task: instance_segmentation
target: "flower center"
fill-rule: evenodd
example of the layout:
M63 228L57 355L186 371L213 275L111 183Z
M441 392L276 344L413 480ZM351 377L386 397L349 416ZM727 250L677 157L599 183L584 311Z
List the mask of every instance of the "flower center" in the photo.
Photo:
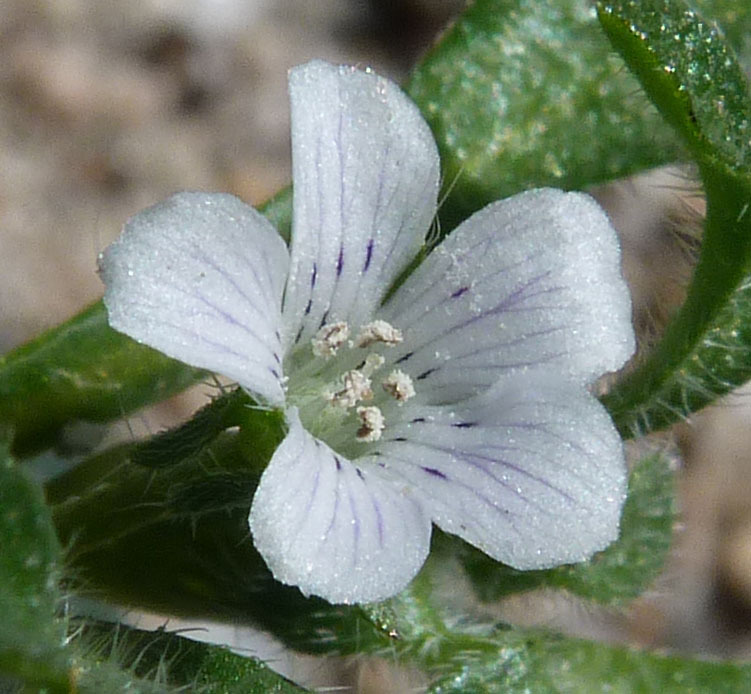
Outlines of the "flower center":
M288 401L298 407L303 425L313 434L343 454L357 455L357 445L379 440L387 425L387 412L416 395L412 379L400 369L387 370L383 368L386 360L380 352L401 343L403 339L401 331L383 320L376 320L362 326L355 338L351 340L349 325L343 321L323 325L311 341L312 356L295 355L296 368L290 369L291 377L287 393Z

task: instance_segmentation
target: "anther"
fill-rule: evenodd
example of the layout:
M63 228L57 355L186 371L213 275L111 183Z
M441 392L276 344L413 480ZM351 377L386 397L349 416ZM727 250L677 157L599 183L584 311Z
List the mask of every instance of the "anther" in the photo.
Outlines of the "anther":
M363 442L370 442L379 440L385 427L385 421L382 413L378 407L370 406L365 407L358 407L356 412L360 419L361 425L356 434L357 440Z
M402 331L383 320L376 320L361 327L360 331L354 343L355 347L362 348L378 342L391 346L401 343L403 339Z
M412 380L407 374L397 368L392 372L382 384L384 390L401 403L406 401L415 395L415 391Z
M347 340L349 336L349 328L346 322L342 321L325 325L319 329L314 338L311 339L312 349L315 356L329 358L336 355L337 351Z
M371 353L366 357L365 361L360 370L364 375L369 377L385 363L385 359L380 355L375 353Z
M373 395L370 378L362 372L358 370L351 370L344 373L342 377L342 383L343 387L339 390L330 394L327 398L331 404L348 410L362 400L368 400L372 399Z

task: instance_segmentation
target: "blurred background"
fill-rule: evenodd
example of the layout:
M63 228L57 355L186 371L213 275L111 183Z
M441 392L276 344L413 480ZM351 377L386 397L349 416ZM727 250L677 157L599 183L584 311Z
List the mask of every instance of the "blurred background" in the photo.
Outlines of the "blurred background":
M462 6L461 0L409 0L385 3L374 0L22 0L0 2L0 212L2 219L3 278L0 293L0 348L7 349L72 314L101 295L100 283L94 272L96 254L115 237L127 216L179 189L227 190L255 205L290 182L289 126L286 69L315 57L354 64L366 64L399 81L436 34Z
M115 238L126 217L180 189L229 191L257 205L290 182L290 166L286 69L312 58L370 66L398 82L464 4L463 0L106 0L3 0L0 7L0 354L65 319L100 297L101 287L95 271L97 253ZM680 496L675 548L661 580L623 616L597 610L552 594L520 597L501 605L475 607L519 623L555 626L570 633L725 657L751 658L751 399L742 391L650 443L667 451L675 463ZM689 170L661 170L592 191L609 212L623 239L625 272L634 294L636 323L643 345L648 346L682 297L699 238L703 205ZM361 691L392 691L417 686L412 675L388 673L379 664L359 663L346 682L359 682ZM136 423L151 431L170 424L206 398L202 391L153 411ZM402 677L395 681L386 690L383 677ZM644 450L641 444L629 448L633 456Z

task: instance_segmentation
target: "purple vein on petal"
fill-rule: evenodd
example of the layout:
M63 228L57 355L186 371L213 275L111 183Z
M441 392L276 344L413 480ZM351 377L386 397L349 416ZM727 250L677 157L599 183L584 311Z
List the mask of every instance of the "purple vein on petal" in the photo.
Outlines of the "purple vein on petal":
M343 269L344 261L344 246L342 242L340 245L339 251L336 268L336 275L337 279L340 277Z
M512 517L519 519L523 518L522 514L513 511L507 508L501 507L495 502L487 497L476 489L465 483L458 480L449 480L448 483L457 485L458 487L466 489L482 502L501 514L516 534L522 536L522 532L518 529ZM393 467L389 467L389 471L403 479L410 485L414 484L413 480L408 477L401 471ZM497 533L497 529L479 521L475 516L471 519L486 530L489 534L493 534ZM393 459L404 462L414 467L416 465L408 460L389 454Z
M479 364L456 365L463 371L490 369L501 369L506 370L537 366L541 364L545 364L557 358L571 354L568 352L563 351L552 353L534 360L526 361L505 362L501 363L495 362ZM466 355L460 355L455 357L452 356L452 361L460 361ZM449 384L436 384L436 387L451 387L456 384L451 383Z
M357 511L357 505L354 500L351 488L347 485L347 492L349 501L350 511L352 515L353 545L352 565L354 568L357 564L357 560L359 551L360 537L360 520Z
M515 269L521 267L543 255L543 251L539 251L530 255L525 258L499 268L493 273L489 277L506 274ZM431 282L426 282L424 287L414 295L409 297L411 306L417 304L425 295L434 293L435 289L435 284ZM457 264L461 264L470 253L472 249L479 245L485 244L490 245L489 239L484 239L479 242L471 246L460 255L453 260ZM441 277L445 274L446 268L439 267L438 271ZM440 252L442 246L438 246L434 253ZM434 308L445 302L445 298L441 303L429 308Z
M320 543L325 542L334 526L336 523L339 512L340 496L340 483L338 478L339 472L337 470L337 479L335 487L335 494L333 507L330 521L324 533L320 538Z
M375 227L376 222L379 217L379 211L381 208L381 202L384 184L384 174L383 167L380 168L378 178L379 182L375 205L370 220L370 235L371 241L366 251L368 257L363 271L356 279L356 285L351 287L350 296L354 298L359 296L363 278L363 274L370 264L373 249L372 245L373 239L377 231ZM381 160L383 163L387 160L390 148L390 141L386 141ZM358 189L357 180L352 186L356 191ZM356 196L352 195L351 205L355 203ZM394 243L397 241L395 237Z
M539 330L528 332L514 339L502 341L500 340L493 340L493 346L501 347L505 348L517 346L524 343L531 338L541 337L545 337L564 330L568 327L561 325ZM477 349L459 354L452 353L450 361L454 362L487 352L487 347L478 347ZM563 354L562 352L556 355Z
M222 317L230 324L240 329L248 335L266 351L272 355L276 354L273 348L267 341L261 338L247 325L228 312L220 308L200 293L194 293L177 286L172 286L171 289L186 296L197 300L206 306L212 311L199 314L207 317L216 319L217 315ZM213 344L209 339L201 339L208 344ZM250 356L234 353L238 356ZM184 332L190 332L186 329L183 329ZM148 306L144 302L143 306ZM167 323L159 321L166 325Z
M359 475L371 499L374 511L376 515L379 543L379 547L383 548L383 519L378 500L373 492L369 487L359 468L356 468Z
M366 250L366 256L362 271L363 273L367 272L370 266L372 258L374 245L374 239L370 238L367 245Z
M451 326L444 332L436 335L430 340L420 345L420 349L438 340L457 331L462 330L468 326L492 316L512 311L518 304L531 297L524 294L549 275L550 270L526 281L522 286L517 288L494 306L477 314L471 312L468 319L463 322ZM431 312L436 310L451 300L451 294L433 306ZM422 317L427 317L430 312L425 312L421 318L416 319L410 323L409 330L414 330L421 321ZM551 293L555 288L546 288L540 293ZM523 307L524 311L534 310L538 307ZM473 288L477 291L480 287Z
M566 492L553 485L548 481L504 459L475 453L457 451L456 448L451 448L430 443L420 440L417 444L450 456L457 456L474 468L480 471L491 479L514 493L519 494L509 484L495 475L483 462L489 463L491 467L495 465L501 466L533 481L557 493L574 505L578 505L577 501ZM502 451L514 451L515 447L493 446L491 450ZM532 500L526 499L528 503L535 505ZM408 463L414 466L416 463Z
M395 364L399 364L402 363L407 360L414 355L414 351L409 351L394 362Z
M514 446L487 446L486 449L491 453L496 450L500 450L506 453L525 453L534 456L540 455L536 449L517 445ZM569 468L565 471L569 477L577 479L589 488L593 488L589 480L587 475L579 474ZM479 459L486 459L490 461L495 461L499 459L489 455L484 456L478 455ZM552 485L545 484L556 491L560 491L563 496L567 496L567 492L563 492ZM584 457L591 457L585 451ZM529 477L535 477L530 473Z
M251 260L244 251L246 249L237 249L237 255L243 262L245 266L253 269L254 274L254 278L266 297L269 305L277 307L281 297L273 295L273 289L275 285L274 278L272 274L276 266L271 262L265 249L260 250L262 262L261 265L265 268L266 282L262 283L259 278L255 273L255 268L258 263ZM272 294L267 293L271 290Z
M320 472L320 464L316 469L305 510L301 515L297 526L294 532L287 538L285 553L288 553L302 529L307 522L310 511L316 496L319 484ZM298 484L295 487L288 490L287 499L295 499L309 486L308 477L304 474L295 475L291 473L290 480L294 482L296 476ZM299 447L298 453L294 456L294 460L298 463L292 471L295 471L300 468L306 453L308 446L307 441L303 438ZM319 443L314 439L317 449Z
M390 288L387 284L384 274L384 270L388 267L389 262L398 245L397 241L402 235L405 226L408 220L406 216L402 216L399 227L394 234L393 238L394 240L388 249L380 265L379 273L376 282L383 286L385 290ZM415 199L424 199L426 190L431 184L432 179L430 175L425 175L423 182L423 186L419 194L415 195ZM394 205L394 200L400 188L399 184L392 187L390 197L383 206L387 209ZM414 233L418 234L422 232L423 236L427 233L427 229L423 230L416 229ZM389 141L385 155L387 157L391 143ZM371 236L375 235L376 229L371 229ZM407 201L408 206L412 201Z
M161 319L160 326L165 326L170 328L177 332L182 333L190 337L196 342L208 345L218 352L231 355L242 360L260 364L262 363L258 358L254 358L248 353L236 351L224 344L216 342L203 335L181 325L166 321ZM202 367L209 369L211 367Z
M256 246L252 246L254 254L260 253L260 256L263 262L258 263L257 254L253 261L247 254L245 250L251 248L251 244L247 244L233 249L235 256L243 261L244 266L249 268L258 287L261 288L266 296L269 305L275 305L279 298L268 294L265 290L269 289L273 290L275 284L273 274L276 265L270 261L266 248L261 246L260 252ZM224 218L228 224L232 224L237 221L234 215L228 214L225 210L215 209L214 213ZM191 249L198 251L203 259L208 259L212 267L217 267L195 243L191 243ZM266 282L261 282L259 276L255 270L260 267L264 269Z
M504 426L522 429L539 431L564 444L584 457L590 457L590 453L579 444L553 431L543 422L536 423L530 422L512 422L508 423L504 423ZM561 404L549 401L545 401L541 403L532 403L535 404L541 404L554 409L566 409Z
M259 303L250 298L242 287L220 266L215 263L213 259L204 252L196 245L192 243L190 253L199 258L201 261L221 275L229 284L245 301L250 306L258 313L262 315L268 320L272 318L269 314L267 310L259 310ZM270 298L266 292L266 287L260 280L253 264L247 264L256 285L262 292L268 300ZM262 302L260 305L267 309L276 307L276 299L274 296L273 300Z
M273 285L266 286L259 279L254 264L246 263L257 287L266 300L261 302L253 300L226 270L220 266L197 245L192 243L190 249L185 251L186 255L191 255L195 257L219 274L237 293L254 312L263 317L270 323L275 323L275 317L269 313L269 308L273 312L278 300L276 297L271 297L267 292ZM186 294L191 295L187 290L183 290Z
M439 478L446 480L448 480L448 476L446 474L435 468L424 466L420 466L423 471Z

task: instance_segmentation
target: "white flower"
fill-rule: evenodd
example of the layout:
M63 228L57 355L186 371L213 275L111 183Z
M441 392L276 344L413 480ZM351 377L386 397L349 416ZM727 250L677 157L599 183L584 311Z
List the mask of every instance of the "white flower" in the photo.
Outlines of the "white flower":
M629 296L619 273L619 251L615 234L602 210L586 195L547 189L531 191L488 206L460 225L384 303L387 291L419 250L436 211L440 167L435 142L418 111L397 86L373 73L316 61L290 71L294 189L292 242L289 250L264 216L228 194L181 193L135 216L100 259L111 326L175 358L231 377L260 401L285 410L288 433L264 471L248 519L255 544L277 579L333 602L369 602L392 596L412 580L427 555L432 521L505 563L520 569L537 569L586 559L616 538L626 479L621 442L605 410L587 389L595 378L622 365L633 349Z

